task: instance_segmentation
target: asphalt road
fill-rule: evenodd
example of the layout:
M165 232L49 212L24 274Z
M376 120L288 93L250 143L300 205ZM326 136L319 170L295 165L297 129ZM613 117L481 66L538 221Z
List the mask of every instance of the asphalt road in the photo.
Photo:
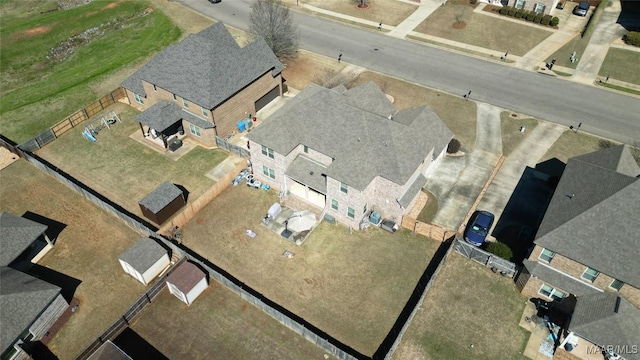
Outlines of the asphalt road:
M300 48L330 57L335 57L342 52L342 61L432 88L461 96L472 90L471 99L568 126L582 124L581 130L626 143L640 142L640 99L591 86L584 85L542 74L527 71L457 53L441 50L427 45L389 37L379 33L308 15L292 12L293 17L298 24L300 36ZM237 28L248 31L251 0L224 0L219 4L211 4L205 0L177 0L198 12Z

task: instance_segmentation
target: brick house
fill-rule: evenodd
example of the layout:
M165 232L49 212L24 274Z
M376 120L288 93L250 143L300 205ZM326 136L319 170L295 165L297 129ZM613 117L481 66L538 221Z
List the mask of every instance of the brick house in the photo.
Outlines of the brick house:
M551 10L556 8L558 4L559 0L489 0L490 4L500 3L504 6L511 6L520 9L532 11L543 15L550 14Z
M517 281L522 293L529 297L541 297L551 300L560 300L571 295L577 297L605 291L616 293L640 308L640 238L637 227L640 210L640 170L626 145L620 145L579 156L569 159L542 221L534 241L535 247L524 263L524 267Z
M129 103L142 112L136 116L144 136L167 148L176 135L184 133L191 139L205 146L215 146L215 135L223 137L232 132L238 122L255 113L271 101L282 95L283 88L282 65L263 39L259 39L241 48L223 24L220 22L196 34L191 34L177 44L168 47L144 65L120 85L126 90Z
M35 262L54 245L45 234L48 226L3 211L0 215L0 277L0 304L2 324L0 328L0 342L2 354L2 359L23 359L30 358L26 351L31 342L38 341L44 337L52 326L60 317L69 305L61 293L61 288L38 278L26 272L30 268L31 262Z
M419 191L426 182L425 174L433 169L444 154L453 134L433 111L427 106L418 107L397 111L381 89L373 81L348 90L343 85L330 90L313 83L248 134L253 170L257 178L289 196L296 196L326 211L337 220L357 229L360 222L371 210L379 211L384 217L399 221L413 204Z

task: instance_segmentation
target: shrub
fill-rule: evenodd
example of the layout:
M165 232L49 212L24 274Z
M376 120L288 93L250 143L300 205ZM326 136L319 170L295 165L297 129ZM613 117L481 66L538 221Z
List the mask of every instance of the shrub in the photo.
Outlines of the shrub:
M531 21L533 21L536 15L536 13L534 12L529 12L526 16L526 20Z
M454 138L449 142L446 153L451 154L457 153L460 149L460 145L461 147L460 141Z
M518 9L515 14L515 18L522 18L524 14L524 10L520 9Z
M507 15L508 13L511 8L510 6L503 6L499 11L499 13L503 15Z
M552 16L547 14L542 17L541 22L542 25L549 25L550 22L552 18Z
M511 7L508 11L508 15L510 16L514 16L517 10L518 9L516 9L512 7L512 9Z
M534 18L534 23L538 23L538 25L541 21L543 16L542 14L536 14Z
M632 31L623 37L623 40L626 44L631 45L638 47L640 47L640 32Z
M558 26L559 22L560 19L557 17L553 17L550 22L549 25L554 27L557 26Z
M497 242L489 242L486 249L489 252L504 259L509 260L513 257L513 253L509 246L503 243Z

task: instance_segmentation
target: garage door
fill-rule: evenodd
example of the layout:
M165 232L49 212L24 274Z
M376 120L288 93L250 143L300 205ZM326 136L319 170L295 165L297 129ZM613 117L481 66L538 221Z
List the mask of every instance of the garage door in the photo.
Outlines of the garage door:
M278 97L280 92L279 91L279 86L277 86L271 90L265 95L255 102L255 110L256 112L260 110L265 106Z

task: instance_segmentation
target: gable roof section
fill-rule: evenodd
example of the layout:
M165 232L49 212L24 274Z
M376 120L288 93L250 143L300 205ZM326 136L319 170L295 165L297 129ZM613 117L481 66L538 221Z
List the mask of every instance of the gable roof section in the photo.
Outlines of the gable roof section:
M3 251L0 251L0 266L6 266L14 260L22 253L39 237L47 230L47 226L34 221L5 212L0 213L0 247Z
M167 250L151 238L142 238L119 256L119 260L121 260L132 266L138 273L142 274L148 270L153 265L164 256L168 254Z
M633 157L628 146L624 145L619 145L575 157L574 159L588 163L622 174L633 177L638 177L640 174L640 168Z
M565 274L543 263L532 261L526 259L523 260L523 264L527 271L533 276L563 291L568 292L577 296L601 292L601 290L586 283Z
M191 34L177 44L168 47L157 55L121 84L125 88L141 95L146 95L142 84L143 80L160 87L202 107L213 109L261 76L270 71L274 77L282 72L283 66L263 39L259 39L241 49L222 22L218 23L196 34Z
M131 360L132 358L116 345L108 339L87 359L90 360Z
M623 298L614 293L604 292L578 297L569 327L570 330L590 341L601 346L611 345L629 349L640 344L640 310ZM638 354L624 354L626 359L639 359Z
M569 159L537 234L536 244L597 270L640 289L640 264L637 260L640 256L640 250L637 226L637 221L640 210L640 179L616 171L620 166L628 172L628 160L619 159L611 154L617 152L621 157L631 156L629 152L612 148ZM605 154L596 154L601 151Z
M399 111L396 115L402 122L387 118L393 107L374 82L341 93L312 84L249 133L247 138L286 156L299 144L303 144L332 158L333 162L327 167L326 175L360 190L364 189L377 175L400 185L404 185L430 152L438 154L443 150L453 134L431 109L426 106Z
M189 262L184 262L178 266L175 270L170 273L166 280L167 282L172 284L178 288L182 293L186 294L192 290L202 279L206 277L206 274L194 264Z
M139 204L143 206L150 211L156 214L162 210L176 198L183 195L183 191L174 184L168 182L164 182L155 189L141 200L140 199Z
M0 270L0 308L2 323L0 330L0 345L3 351L8 348L19 335L31 325L42 312L57 297L62 288L6 266L2 266Z

